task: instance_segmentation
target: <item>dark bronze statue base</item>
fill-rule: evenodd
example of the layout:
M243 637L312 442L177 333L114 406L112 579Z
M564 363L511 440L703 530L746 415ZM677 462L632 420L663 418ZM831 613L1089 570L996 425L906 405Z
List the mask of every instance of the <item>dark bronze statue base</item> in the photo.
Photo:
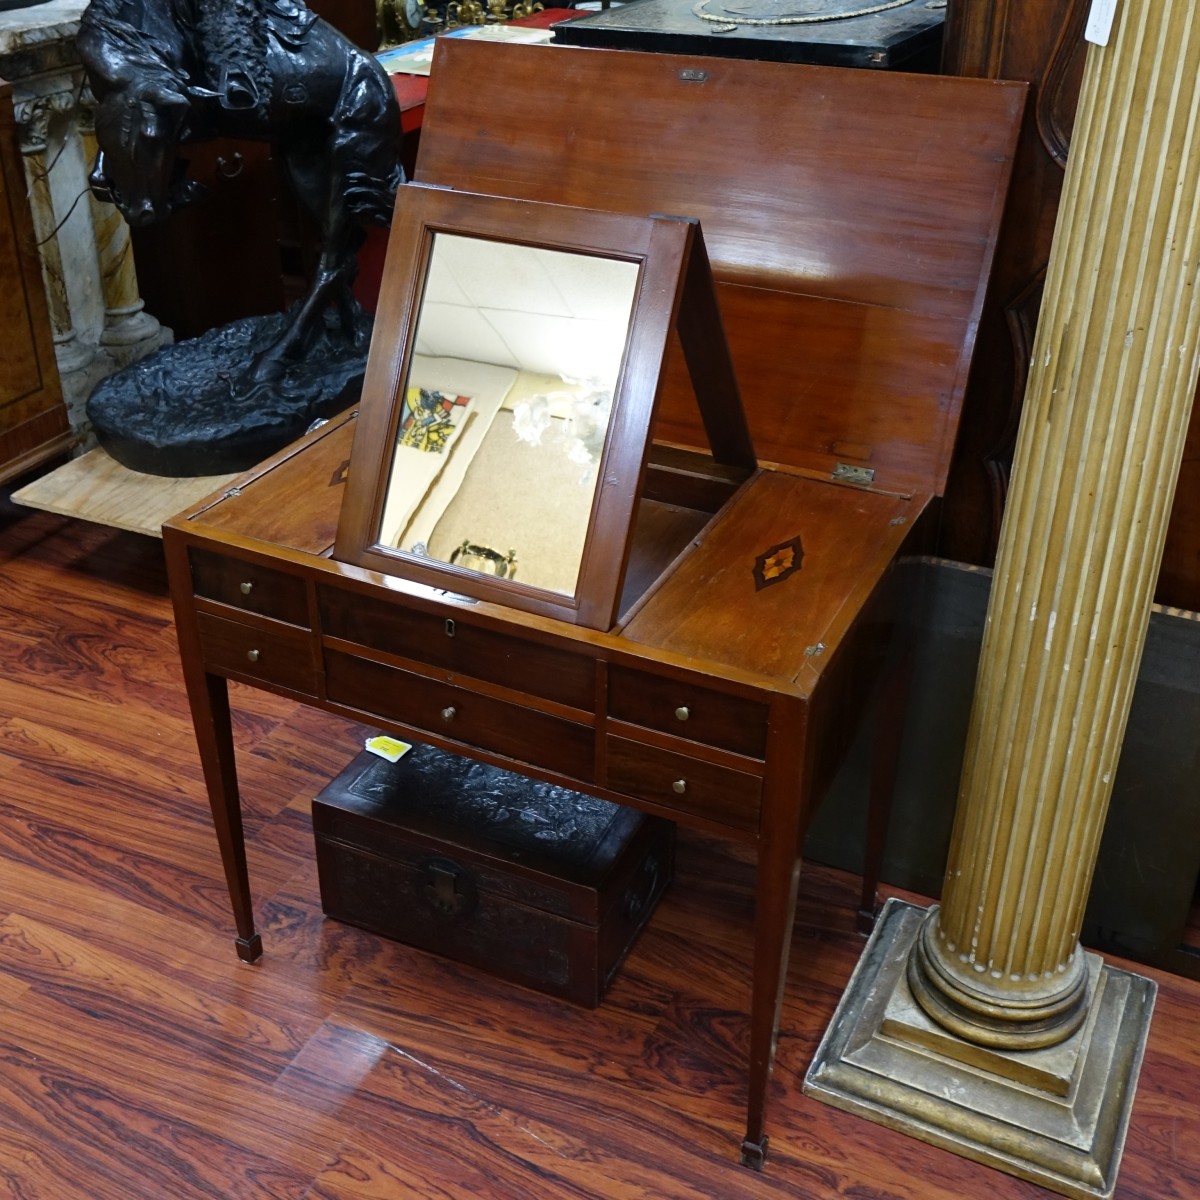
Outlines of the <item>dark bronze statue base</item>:
M248 379L252 361L276 341L289 318L285 313L247 318L166 348L101 381L88 399L87 412L100 446L120 464L140 473L171 477L217 475L248 469L302 435L316 419L327 418L358 402L373 318L358 309L354 329L344 332L331 312L304 359L289 367L277 382L254 384Z

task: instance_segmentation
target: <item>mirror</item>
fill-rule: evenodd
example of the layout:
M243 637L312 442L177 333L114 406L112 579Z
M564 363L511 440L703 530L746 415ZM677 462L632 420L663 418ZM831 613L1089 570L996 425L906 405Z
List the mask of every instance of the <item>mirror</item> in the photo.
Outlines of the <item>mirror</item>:
M377 538L378 545L567 596L575 596L617 386L627 345L641 265L635 261L438 231L433 234L406 375L398 396L400 407Z
M699 225L681 217L632 215L455 191L447 187L409 183L397 199L333 554L348 566L378 571L404 587L435 589L437 603L485 601L602 630L612 627L631 556L668 340L677 329L709 437L735 448L733 460L754 466Z

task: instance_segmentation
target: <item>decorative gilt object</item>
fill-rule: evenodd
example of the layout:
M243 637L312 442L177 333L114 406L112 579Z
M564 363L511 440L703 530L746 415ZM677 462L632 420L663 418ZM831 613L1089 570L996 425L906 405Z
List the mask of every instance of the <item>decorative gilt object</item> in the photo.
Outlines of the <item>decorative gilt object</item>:
M427 12L425 0L376 0L376 15L381 37L381 48L393 47L415 39L423 35Z
M1200 145L1194 115L1200 106L1200 22L1192 6L1126 0L1107 46L1091 46L1046 287L992 593L942 905L927 912L893 902L885 911L806 1078L805 1090L827 1101L1074 1197L1112 1195L1153 1003L1154 984L1084 953L1078 938L1140 658L1197 376L1200 317L1195 285L1200 239Z
M489 547L475 544L466 540L451 553L449 560L451 564L458 564L468 569L502 578L513 578L516 573L517 562L515 550L510 549L506 555Z
M540 0L428 0L377 0L376 11L381 33L381 47L387 48L461 27L508 23L544 10Z

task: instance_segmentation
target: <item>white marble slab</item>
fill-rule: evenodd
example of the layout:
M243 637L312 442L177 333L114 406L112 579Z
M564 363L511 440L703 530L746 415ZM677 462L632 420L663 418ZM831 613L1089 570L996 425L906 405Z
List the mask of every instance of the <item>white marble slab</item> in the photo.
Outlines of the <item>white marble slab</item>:
M45 0L45 3L0 12L0 56L33 49L46 43L73 39L78 31L80 17L86 5L86 0Z

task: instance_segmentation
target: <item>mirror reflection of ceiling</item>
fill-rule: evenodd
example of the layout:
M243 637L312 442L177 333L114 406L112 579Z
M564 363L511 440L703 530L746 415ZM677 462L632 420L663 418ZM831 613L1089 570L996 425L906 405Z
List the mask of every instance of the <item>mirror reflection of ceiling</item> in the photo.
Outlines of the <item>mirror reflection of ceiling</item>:
M595 380L610 388L614 386L625 346L638 270L635 263L580 254L440 233L436 234L420 315L415 348L418 354L483 362L574 380Z

